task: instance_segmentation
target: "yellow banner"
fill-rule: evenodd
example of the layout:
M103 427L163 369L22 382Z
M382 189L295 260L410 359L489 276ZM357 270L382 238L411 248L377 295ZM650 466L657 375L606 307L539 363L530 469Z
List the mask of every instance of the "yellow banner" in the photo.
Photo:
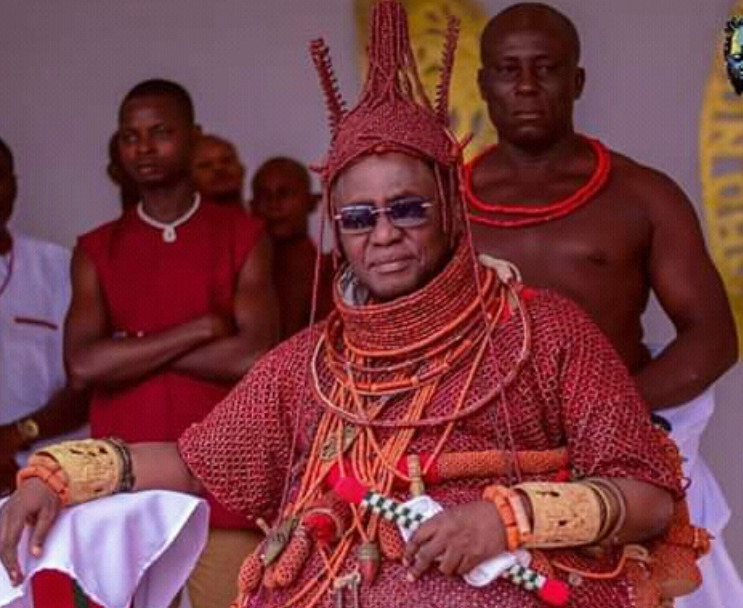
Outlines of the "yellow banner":
M472 134L473 140L464 152L468 159L488 145L495 143L496 135L487 115L487 109L481 100L477 83L477 73L480 65L479 54L479 37L489 18L476 0L401 0L408 14L411 40L418 65L420 76L431 99L435 99L435 90L439 76L447 17L452 14L461 20L461 29L457 49L450 94L450 113L452 128L459 138ZM358 49L362 72L366 70L366 50L370 9L374 0L355 0Z
M727 77L723 51L724 34L721 34L715 48L712 68L707 82L700 123L700 165L703 203L708 230L708 240L712 256L724 280L736 321L740 350L743 354L743 97L736 95ZM729 16L743 15L743 0L738 0L732 8ZM725 24L720 24L721 33Z

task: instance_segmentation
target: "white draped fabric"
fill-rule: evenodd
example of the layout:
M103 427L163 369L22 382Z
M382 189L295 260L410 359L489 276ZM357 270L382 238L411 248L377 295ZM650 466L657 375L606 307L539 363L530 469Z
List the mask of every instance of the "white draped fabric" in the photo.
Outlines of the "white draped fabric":
M206 542L208 527L208 506L205 501L188 495L162 491L152 491L130 494L122 494L86 503L64 510L47 538L42 557L34 558L28 551L27 531L19 547L19 562L26 577L22 586L12 587L4 569L0 568L0 608L33 608L30 579L34 573L47 569L58 570L77 580L84 592L96 602L108 608L126 608L134 599L134 608L167 608L188 577Z

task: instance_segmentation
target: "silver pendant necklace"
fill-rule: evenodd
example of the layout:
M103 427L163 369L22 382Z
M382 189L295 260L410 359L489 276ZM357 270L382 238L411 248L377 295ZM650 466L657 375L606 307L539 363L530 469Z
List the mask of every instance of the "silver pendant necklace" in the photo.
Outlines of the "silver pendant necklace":
M144 210L143 203L140 201L137 205L137 212L140 219L147 224L162 231L162 238L165 243L174 243L177 239L176 228L186 223L199 209L201 202L200 194L197 192L194 196L194 201L190 209L180 217L173 221L168 223L156 220L148 215Z

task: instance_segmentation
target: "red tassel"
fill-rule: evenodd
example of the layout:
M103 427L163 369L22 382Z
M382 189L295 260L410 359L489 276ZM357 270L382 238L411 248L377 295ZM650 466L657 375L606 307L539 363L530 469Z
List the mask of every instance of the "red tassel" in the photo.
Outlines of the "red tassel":
M558 579L548 579L538 592L538 597L548 605L558 607L567 605L570 595L570 590L568 585L564 582Z
M324 544L339 542L352 523L352 512L348 504L343 501L335 492L327 492L311 506L302 518L302 525L317 543Z
M328 544L336 540L337 534L337 524L329 514L321 512L313 512L303 518L303 524L308 530L317 543L324 544Z
M360 504L368 490L368 488L364 487L358 480L349 476L339 478L333 489L336 494L344 501L351 504Z

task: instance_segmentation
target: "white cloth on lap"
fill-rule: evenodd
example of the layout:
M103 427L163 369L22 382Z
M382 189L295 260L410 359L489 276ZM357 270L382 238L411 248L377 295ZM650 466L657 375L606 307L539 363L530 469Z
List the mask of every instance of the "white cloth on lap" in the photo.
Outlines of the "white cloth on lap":
M28 552L28 530L24 532L19 548L19 562L25 577L21 587L12 587L4 569L0 568L0 608L32 608L30 577L36 572L50 569L64 572L76 580L87 595L96 602L108 608L126 608L134 598L134 608L167 608L190 574L205 544L208 530L208 506L205 501L185 494L161 491L152 491L129 494L122 494L86 503L64 510L50 532L41 557L35 558Z

